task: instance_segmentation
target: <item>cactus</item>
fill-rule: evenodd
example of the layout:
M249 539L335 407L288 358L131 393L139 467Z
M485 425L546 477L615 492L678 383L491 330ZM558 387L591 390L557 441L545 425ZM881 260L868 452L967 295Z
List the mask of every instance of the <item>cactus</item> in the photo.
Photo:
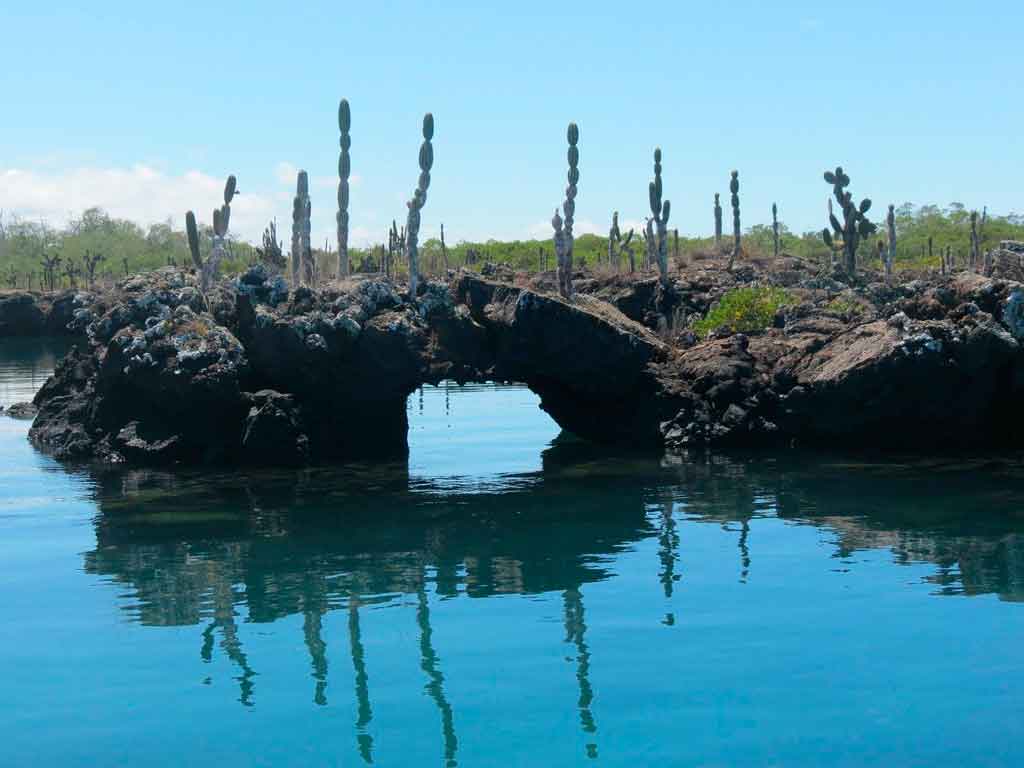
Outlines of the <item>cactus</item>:
M444 273L446 276L450 268L449 264L449 260L447 260L447 247L444 243L444 224L445 223L441 222L441 254L444 258Z
M621 238L621 233L618 223L618 213L616 210L613 214L611 227L609 231L608 242L608 265L611 269L617 267L618 258L617 247L618 242Z
M722 235L722 208L720 204L720 195L715 192L714 199L714 228L715 248L720 250Z
M300 286L300 274L302 243L302 220L304 209L304 204L300 197L296 196L293 201L291 245L291 281L293 288Z
M388 233L388 245L383 268L386 278L392 278L392 268L394 263L395 255L400 250L399 245L399 238L397 224L394 219L391 228Z
M621 244L621 252L626 254L628 260L630 273L636 272L635 257L632 243L634 236L634 230L630 229Z
M409 269L409 291L411 300L415 300L419 280L418 257L418 238L421 216L420 212L425 204L430 181L430 173L433 163L433 149L431 141L434 133L434 121L431 112L424 116L422 128L423 141L419 153L420 174L418 184L411 200L407 203L408 213L405 237L405 252Z
M193 263L197 271L201 273L203 266L200 250L200 243L196 219L194 214L191 210L186 213L186 235L189 248Z
M102 262L106 260L106 256L100 253L96 253L86 250L83 259L88 286L90 290L94 287L97 266Z
M630 244L634 235L634 231L631 228L624 239L619 228L618 217L618 211L613 213L612 225L609 233L608 252L608 258L609 266L618 271L620 267L621 255L624 253L628 254L630 265L630 272L634 271L635 266L633 260L633 256L632 249Z
M656 257L661 282L666 285L668 281L668 270L667 247L668 243L667 224L670 214L670 202L662 199L662 191L661 160L662 154L660 148L654 148L654 180L649 183L649 202L652 215L652 222L651 229L656 235L653 253Z
M212 248L205 262L201 256L199 234L195 216L191 210L186 213L186 234L191 256L200 278L200 286L203 293L207 292L212 285L222 260L226 253L226 239L229 228L231 211L230 204L238 193L236 177L231 174L226 181L223 198L223 205L213 210L213 229ZM126 261L124 267L127 275L128 269Z
M645 217L645 225L642 232L645 248L645 259L644 268L648 269L657 261L656 250L656 238L653 219L650 217Z
M350 109L347 100L342 99L339 106L338 118L340 134L339 176L338 197L337 228L338 252L338 263L337 276L339 280L348 276L350 268L348 250L349 216L348 210L349 202L349 181L351 166L349 151L351 143L350 134L351 120Z
M287 263L282 251L281 244L277 238L276 219L271 221L265 229L262 236L262 246L255 249L256 254L261 262L275 272L284 268Z
M890 203L886 219L887 227L888 244L887 257L885 261L885 273L887 282L890 279L896 255L897 239L895 221L895 207Z
M576 123L569 123L567 131L567 139L568 181L563 209L565 216L563 229L563 220L556 207L552 222L554 233L553 237L557 260L559 294L564 298L571 298L573 292L572 281L573 259L573 230L575 206L579 176L578 164L579 156L578 146L579 132Z
M780 254L780 242L779 225L777 215L777 205L773 202L771 211L772 211L773 248L774 257L778 258Z
M68 286L73 290L77 289L77 279L81 274L81 270L77 263L73 258L68 258L64 265L64 274L68 281Z
M734 266L736 258L740 255L741 245L740 213L739 198L739 188L738 171L731 171L730 189L731 197L731 204L733 215L733 248L730 255L727 269L731 271Z
M871 200L866 198L857 206L853 201L852 193L846 191L851 179L846 175L841 167L837 167L834 172L826 171L824 177L826 182L833 185L833 195L840 205L844 219L843 224L830 212L830 223L835 237L826 227L823 231L822 236L825 243L830 249L844 252L844 269L851 278L856 272L856 255L861 240L869 237L877 231L877 227L865 217L871 206Z
M981 267L980 250L980 239L978 233L978 212L972 211L970 215L970 261L971 269L977 271Z
M296 195L293 201L292 263L293 277L296 286L300 282L308 286L315 285L316 269L311 244L311 200L309 196L308 172L301 170L297 173Z
M238 192L236 179L235 175L230 175L226 181L222 207L213 211L214 231L211 251L201 271L201 285L204 293L208 290L216 276L221 261L226 253L226 240L229 228L231 210L230 203Z

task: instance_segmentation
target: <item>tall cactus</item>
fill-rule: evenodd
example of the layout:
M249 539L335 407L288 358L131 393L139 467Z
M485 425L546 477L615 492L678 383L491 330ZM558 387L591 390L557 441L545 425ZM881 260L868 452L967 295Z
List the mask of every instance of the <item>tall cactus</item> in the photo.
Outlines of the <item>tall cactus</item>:
M719 193L715 193L714 198L714 227L715 249L720 249L722 237L722 208L720 204L720 197Z
M662 155L660 147L654 149L654 180L649 183L649 202L652 215L653 225L652 229L656 229L656 245L654 250L657 260L660 280L665 285L668 281L668 268L667 249L668 245L667 224L670 214L670 202L662 199L663 193L662 178L661 174L662 168L661 161Z
M579 131L576 123L569 123L567 131L568 148L567 153L568 167L566 195L562 208L565 216L563 229L563 220L556 207L552 222L554 233L554 243L557 259L559 293L564 298L571 298L573 292L572 281L573 259L573 227L579 172L578 168L579 154L578 147Z
M977 271L981 268L980 249L980 239L978 233L978 215L977 211L972 211L970 215L970 263L973 271Z
M338 119L340 134L339 176L338 197L337 228L338 254L338 265L337 276L339 280L348 276L350 269L348 246L349 224L349 180L351 168L351 161L349 151L351 144L350 134L351 120L350 107L346 99L342 99L339 104Z
M293 288L300 286L302 251L302 233L303 225L302 220L305 207L301 198L297 194L293 200L292 230L291 245L291 275Z
M741 245L740 212L738 171L735 170L731 172L730 188L731 198L731 204L733 215L733 245L728 264L728 268L731 272L734 266L736 258L740 255Z
M831 249L842 250L844 255L844 267L847 274L852 277L856 271L856 255L861 240L869 237L877 231L877 227L865 217L871 206L871 200L866 198L858 205L854 203L852 193L846 190L851 179L846 175L841 167L837 167L834 172L826 171L824 177L826 182L833 185L833 194L843 213L844 220L841 224L836 216L830 213L830 223L835 237L826 227L822 234L825 244Z
M621 237L621 233L618 222L618 213L616 210L613 214L611 227L609 231L608 242L608 264L609 268L616 268L618 261L617 245Z
M613 213L612 225L609 233L608 252L608 258L609 266L619 272L620 267L621 255L624 253L628 254L630 263L630 272L634 271L634 267L632 251L630 244L634 235L634 231L631 228L624 239L619 228L618 215L617 211Z
M649 270L657 261L657 244L655 228L655 224L652 217L646 217L644 229L642 231L645 247L645 259L644 268Z
M434 119L430 112L423 117L422 134L424 139L419 152L420 173L417 187L411 200L407 203L408 213L405 240L406 256L409 269L409 291L411 300L415 300L419 281L418 258L418 236L420 225L420 212L425 204L430 181L430 173L433 163L433 149L431 141L434 133Z
M200 252L200 243L196 219L194 214L191 210L186 213L186 233L188 245L193 262L198 272L202 273L203 264Z
M446 277L450 268L448 252L445 240L444 224L441 222L440 229L440 243L443 259L444 268Z
M223 198L223 205L213 210L213 235L211 252L205 261L201 258L198 229L194 213L189 210L186 215L186 232L191 255L200 277L200 288L205 293L211 287L226 251L226 240L229 227L231 210L230 204L236 194L238 194L236 176L230 175L226 181Z
M301 283L312 286L314 280L315 268L311 246L311 203L309 195L308 173L301 169L297 175L297 191L293 203L292 252L292 271L293 285L297 286Z
M778 258L780 254L780 240L779 225L777 215L778 211L777 206L774 202L771 209L772 215L773 245L773 253L775 258Z
M888 207L888 211L886 219L888 243L887 257L885 261L885 273L887 282L891 277L892 270L895 260L897 244L897 239L895 219L895 208L891 203Z

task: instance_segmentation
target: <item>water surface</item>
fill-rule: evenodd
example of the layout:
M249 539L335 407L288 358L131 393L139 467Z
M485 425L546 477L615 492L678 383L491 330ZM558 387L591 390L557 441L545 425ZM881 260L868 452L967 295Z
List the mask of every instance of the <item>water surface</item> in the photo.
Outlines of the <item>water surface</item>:
M1024 752L1024 608L1024 463L1019 456L904 460L785 455L695 457L687 461L617 455L565 438L523 387L438 387L410 397L410 461L267 473L226 470L150 471L63 467L29 448L26 423L0 418L0 765L574 765L826 765L1019 766ZM0 405L30 398L61 350L32 342L0 341Z

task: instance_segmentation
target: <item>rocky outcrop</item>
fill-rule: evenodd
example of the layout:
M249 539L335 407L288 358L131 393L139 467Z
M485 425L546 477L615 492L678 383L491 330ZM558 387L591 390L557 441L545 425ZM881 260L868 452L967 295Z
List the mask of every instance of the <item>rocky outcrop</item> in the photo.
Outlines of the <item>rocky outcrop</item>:
M184 281L153 279L88 326L89 344L75 347L33 400L40 411L29 435L33 441L62 459L98 458L116 462L204 462L233 458L241 436L237 428L247 412L240 386L248 365L243 347L230 331L216 323L209 313L192 309L202 298Z
M16 402L5 408L0 405L0 414L5 415L10 418L20 420L30 420L34 419L38 411L35 405L30 402Z
M35 399L41 411L29 435L37 445L64 459L96 457L115 462L236 461L257 464L296 464L328 459L403 455L407 449L406 401L410 393L426 382L505 380L524 381L541 395L542 406L567 428L591 439L656 444L660 438L655 414L657 385L649 364L667 357L669 348L648 331L597 299L582 297L574 303L464 275L451 286L428 283L413 303L386 280L363 280L332 291L297 290L288 295L273 287L274 279L257 268L204 299L186 275L165 269L124 284L125 299L88 324L88 345L80 345L63 362Z
M286 292L283 282L257 267L202 296L188 275L169 268L124 282L122 299L98 314L99 304L80 306L70 314L87 327L88 341L71 352L37 396L32 441L60 457L144 463L217 461L293 465L326 460L401 456L407 451L406 397L425 382L522 381L539 395L541 406L565 429L591 441L681 451L708 445L784 444L953 447L1013 441L1024 418L1024 285L966 273L889 285L868 280L852 286L790 258L779 270L761 274L752 266L724 275L703 265L680 274L667 289L650 280L593 279L570 301L534 288L460 272L449 284L425 283L414 300L386 279L361 279L317 291L304 288ZM720 329L701 341L686 325L687 318L704 315L727 288L752 281L789 286L796 303L779 310L769 328L747 334Z
M898 290L896 300L852 321L822 307L799 306L783 318L783 326L749 337L739 334L686 349L664 373L664 380L685 404L663 428L667 448L676 449L705 444L748 444L766 441L844 447L855 445L875 446L880 450L903 446L925 446L933 450L1014 442L1024 419L1024 321L1024 286L964 274L931 286L923 283Z
M96 313L102 314L107 300L90 293L69 291L55 294L43 294L24 292L0 294L0 337L65 336L84 336L88 323L95 319Z
M658 423L666 415L652 364L668 359L670 348L647 329L609 305L585 294L570 302L556 296L489 282L468 274L458 278L451 286L455 301L469 310L471 319L486 330L493 361L493 378L524 382L541 397L541 405L561 426L580 436L594 441L654 445L660 442Z
M39 336L43 334L46 318L44 313L37 304L36 297L29 293L15 293L0 296L0 337L11 336Z

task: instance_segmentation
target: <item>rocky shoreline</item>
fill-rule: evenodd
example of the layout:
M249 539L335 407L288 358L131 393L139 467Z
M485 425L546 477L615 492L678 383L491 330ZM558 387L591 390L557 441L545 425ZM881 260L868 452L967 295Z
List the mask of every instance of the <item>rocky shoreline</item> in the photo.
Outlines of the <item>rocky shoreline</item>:
M399 284L368 277L316 290L288 287L258 267L201 295L192 275L169 267L130 279L113 295L68 294L32 312L24 298L8 297L0 314L0 329L36 328L58 312L66 333L84 336L33 400L39 411L29 435L35 445L61 459L140 464L221 462L260 465L298 465L335 460L401 456L407 452L406 396L425 383L499 380L524 383L540 396L541 406L563 428L591 441L679 453L704 446L765 444L872 448L989 446L1013 443L1024 418L1024 285L1005 276L933 275L891 286L872 274L851 282L798 259L786 258L729 271L712 261L684 266L666 286L653 277L579 273L571 301L554 294L552 275L452 273L449 282L425 282L413 301ZM732 333L723 327L698 340L688 319L704 316L726 291L741 285L781 285L794 297L762 332ZM13 326L9 307L16 298L17 315L32 322Z

